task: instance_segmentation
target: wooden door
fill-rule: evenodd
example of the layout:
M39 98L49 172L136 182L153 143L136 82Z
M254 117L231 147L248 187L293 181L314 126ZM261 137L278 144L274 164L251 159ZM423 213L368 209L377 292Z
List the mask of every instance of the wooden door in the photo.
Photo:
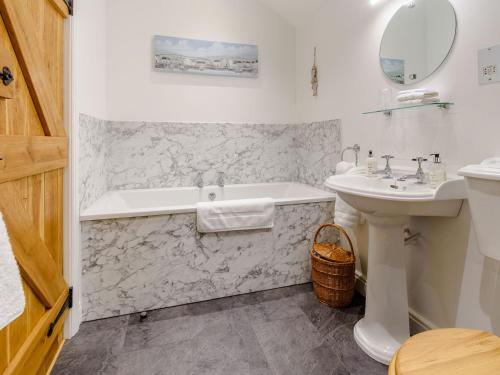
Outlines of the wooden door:
M0 76L0 206L9 232L15 255L21 270L26 301L26 309L21 316L0 332L0 374L47 374L63 342L62 327L70 301L68 287L63 277L63 169L67 163L67 141L63 118L64 100L64 23L68 15L68 8L64 0L0 0L0 71L5 73L3 67L8 67L13 75L14 81L8 85L2 81L7 75Z

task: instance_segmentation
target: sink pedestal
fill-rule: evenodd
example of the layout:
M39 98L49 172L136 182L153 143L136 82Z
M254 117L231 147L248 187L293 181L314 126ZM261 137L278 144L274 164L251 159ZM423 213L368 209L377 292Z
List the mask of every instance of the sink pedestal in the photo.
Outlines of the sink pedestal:
M381 363L389 364L394 354L409 337L409 317L404 248L404 230L409 220L409 216L377 216L368 214L366 217L369 227L368 269L366 297L366 308L365 317L358 322L354 329L354 336L357 343L366 354Z
M429 185L408 182L395 188L393 180L367 177L359 174L348 174L329 177L324 186L336 191L339 197L352 207L365 214L369 225L368 270L365 317L355 325L354 336L357 343L369 356L382 363L388 364L396 351L409 337L409 316L404 247L404 229L410 217L456 217L459 213L464 200L467 196L463 179L449 175L449 179L433 190ZM395 178L413 173L403 168L392 168Z

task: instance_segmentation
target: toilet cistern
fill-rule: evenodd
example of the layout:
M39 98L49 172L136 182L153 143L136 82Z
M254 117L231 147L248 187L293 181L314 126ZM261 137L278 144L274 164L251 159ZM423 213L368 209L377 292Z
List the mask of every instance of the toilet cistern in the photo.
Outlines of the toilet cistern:
M479 249L481 253L493 259L500 260L500 232L497 225L500 221L500 157L493 157L485 160L480 164L466 166L458 171L458 174L465 177L466 186L473 225L479 245Z

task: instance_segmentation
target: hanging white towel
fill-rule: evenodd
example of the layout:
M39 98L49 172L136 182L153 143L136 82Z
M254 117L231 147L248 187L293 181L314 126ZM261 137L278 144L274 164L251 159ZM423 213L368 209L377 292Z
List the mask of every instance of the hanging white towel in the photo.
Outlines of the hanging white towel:
M7 230L2 216L0 213L0 329L4 328L23 313L25 306L25 297L22 285L21 277L17 263L13 253Z
M335 203L335 213L334 220L335 218L335 223L340 225L345 228L355 228L360 222L360 218L361 216L359 211L349 205L342 199L337 195Z
M355 167L355 163L351 162L341 161L336 165L335 174L337 175L346 174L347 172Z
M340 225L345 228L353 228L359 224L361 216L359 211L353 208L340 198L338 194L337 194L335 206L335 218L334 216L335 223ZM347 174L359 174L366 169L362 167L355 167L354 163L341 162L336 165L336 175Z
M363 224L363 219L361 213L357 210L349 205L337 194L335 204L334 222L344 228L347 232L352 241L356 258L356 269L362 273L362 267L358 251L357 236L356 238L355 229L358 224ZM366 168L362 167L357 167L353 164L349 165L344 162L337 163L336 174L361 174L366 172Z
M197 203L197 228L199 232L206 233L231 231L261 229L268 229L273 227L274 223L274 212L275 206L273 198L264 198L260 199L250 199L204 202Z

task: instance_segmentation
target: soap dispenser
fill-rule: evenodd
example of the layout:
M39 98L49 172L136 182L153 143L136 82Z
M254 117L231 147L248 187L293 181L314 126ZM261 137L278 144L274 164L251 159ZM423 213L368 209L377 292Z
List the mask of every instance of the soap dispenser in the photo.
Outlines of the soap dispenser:
M368 157L366 160L366 168L367 176L374 176L377 174L377 170L378 166L377 161L374 157L373 155L373 151L371 150L370 149L368 156Z
M446 168L444 164L441 160L439 153L429 155L434 157L434 161L430 168L429 174L430 186L433 188L437 188L441 184L447 180Z

